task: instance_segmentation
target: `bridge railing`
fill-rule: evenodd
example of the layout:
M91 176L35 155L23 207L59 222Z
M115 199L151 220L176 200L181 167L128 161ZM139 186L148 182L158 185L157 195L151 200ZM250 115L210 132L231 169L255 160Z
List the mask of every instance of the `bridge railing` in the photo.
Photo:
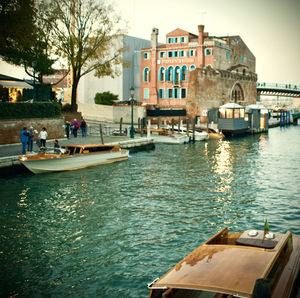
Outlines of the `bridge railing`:
M287 84L269 83L257 83L257 88L264 88L277 89L281 90L284 89L288 90L295 91L295 90L300 91L300 85Z

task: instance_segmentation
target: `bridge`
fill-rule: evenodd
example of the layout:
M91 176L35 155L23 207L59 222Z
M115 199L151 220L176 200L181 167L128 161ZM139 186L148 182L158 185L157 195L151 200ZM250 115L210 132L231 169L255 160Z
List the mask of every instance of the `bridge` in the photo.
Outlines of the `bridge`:
M283 84L267 83L257 83L257 95L272 95L276 96L295 97L300 97L300 85Z

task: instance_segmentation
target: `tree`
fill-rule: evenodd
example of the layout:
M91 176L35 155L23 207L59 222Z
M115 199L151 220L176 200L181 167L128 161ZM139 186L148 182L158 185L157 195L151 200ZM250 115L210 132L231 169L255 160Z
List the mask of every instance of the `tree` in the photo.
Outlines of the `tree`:
M1 0L0 5L0 54L3 59L7 62L12 63L19 65L20 63L20 58L25 48L29 48L33 45L35 32L36 28L34 22L35 17L34 0Z
M48 7L44 5L43 1L25 0L2 0L0 6L0 19L1 23L0 30L0 55L4 61L17 65L23 65L26 73L43 84L43 76L53 74L55 70L51 67L55 61L52 57L51 33L53 21L49 16L45 22L45 16L49 15Z
M95 76L99 77L108 76L114 77L118 72L117 65L121 63L121 59L122 45L118 44L117 39L124 33L117 27L120 23L120 18L114 14L112 7L94 0L70 0L53 0L48 2L53 9L52 19L56 18L56 24L53 29L55 41L53 43L56 47L56 54L63 58L67 59L72 75L72 83L71 104L73 112L77 110L77 89L80 78L89 73L95 70Z
M100 93L96 93L94 100L96 104L111 105L120 98L117 97L119 96L111 93L112 92L107 91L107 92Z

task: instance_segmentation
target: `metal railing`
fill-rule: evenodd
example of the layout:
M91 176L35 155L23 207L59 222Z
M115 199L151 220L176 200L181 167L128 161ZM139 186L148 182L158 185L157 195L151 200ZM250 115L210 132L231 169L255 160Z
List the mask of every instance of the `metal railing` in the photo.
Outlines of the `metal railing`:
M274 89L283 90L300 91L300 85L287 84L269 83L257 83L257 88L267 88Z

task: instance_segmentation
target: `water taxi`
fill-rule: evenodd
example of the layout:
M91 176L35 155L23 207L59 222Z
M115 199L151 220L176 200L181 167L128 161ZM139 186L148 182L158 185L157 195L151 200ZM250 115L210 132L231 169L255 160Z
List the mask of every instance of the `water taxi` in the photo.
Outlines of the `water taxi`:
M193 251L163 276L149 284L150 294L150 298L165 297L213 297L217 298L234 297L297 297L297 290L299 296L300 237L288 232L284 234L278 233L269 233L265 234L264 231L250 230L242 232L232 233L228 233L228 228L224 228Z
M18 160L29 170L35 174L47 172L66 171L75 170L86 167L110 163L128 159L129 151L121 148L117 145L88 144L81 144L77 145L68 145L58 149L50 151L43 150L35 155L24 155Z

